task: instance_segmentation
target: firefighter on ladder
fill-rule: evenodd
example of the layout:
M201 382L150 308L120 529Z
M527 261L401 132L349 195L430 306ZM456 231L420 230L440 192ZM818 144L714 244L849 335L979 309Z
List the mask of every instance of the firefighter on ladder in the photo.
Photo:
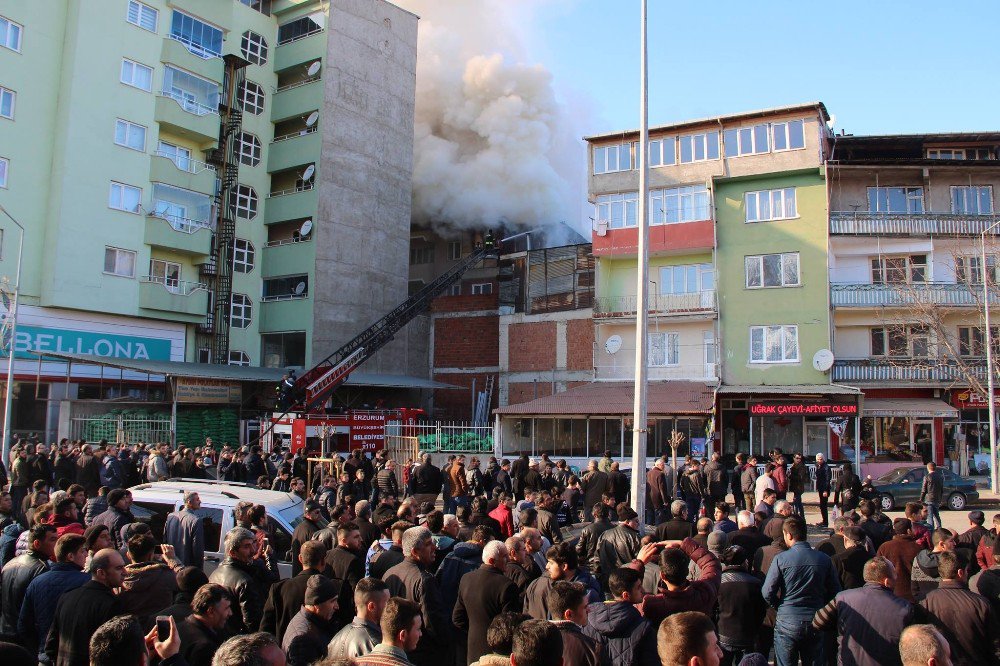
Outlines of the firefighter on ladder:
M277 404L276 406L279 411L285 411L291 406L292 402L296 377L294 370L290 370L284 374L280 383L276 388L277 396Z

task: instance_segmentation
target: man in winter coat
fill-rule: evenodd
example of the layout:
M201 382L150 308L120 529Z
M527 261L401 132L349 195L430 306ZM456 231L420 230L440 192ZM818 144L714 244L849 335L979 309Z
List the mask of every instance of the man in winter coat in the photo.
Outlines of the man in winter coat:
M951 552L955 550L954 533L946 529L942 528L933 531L931 535L932 550L921 550L914 559L911 571L911 587L913 599L917 602L922 601L930 592L938 587L940 583L940 577L938 569L938 560L940 555L945 552Z
M727 471L721 461L721 454L717 451L712 454L711 460L705 465L703 472L707 486L707 495L705 501L706 516L710 517L714 515L714 507L716 503L725 501L728 489L728 480Z
M225 547L227 556L211 575L210 582L220 584L228 589L233 598L233 614L228 627L234 633L252 633L260 626L268 583L263 580L259 568L251 563L256 547L254 534L241 526L230 530L225 537Z
M989 602L983 597L970 591L966 584L966 571L960 555L952 551L941 553L938 558L938 569L941 580L939 587L929 592L920 605L951 646L954 664L995 664L1000 662L1000 620L994 612Z
M108 492L108 509L93 520L93 524L107 526L116 548L120 550L125 546L121 532L122 528L136 521L130 510L132 502L132 496L130 491L119 488Z
M660 458L654 462L652 467L647 473L647 496L652 516L647 518L647 523L657 525L669 518L667 509L670 503L672 494L672 480L669 484L665 470L666 466L664 459ZM586 504L587 508L594 505ZM653 522L649 523L650 517Z
M340 581L331 579L321 575L314 575L308 579L303 605L289 623L282 640L282 648L286 653L288 666L308 666L325 656L327 646L335 634L338 626L332 619L338 609L338 601L342 585Z
M594 604L603 601L603 593L599 583L586 569L580 569L576 553L567 542L551 546L546 553L546 562L545 573L529 585L525 593L524 612L536 619L559 619L552 614L548 605L549 595L554 584L559 581L565 581L583 584L588 599Z
M348 522L339 525L336 530L337 544L326 554L327 575L340 583L340 595L338 601L338 609L333 617L339 627L350 623L355 615L353 591L357 584L364 576L364 563L362 557L365 551L362 547L360 531L356 523Z
M609 519L609 508L602 503L590 507L592 521L581 531L575 547L581 565L587 567L593 574L598 575L600 571L600 561L598 547L599 540L603 534L614 527Z
M984 533L982 537L976 545L976 560L981 570L985 570L994 566L993 555L994 543L996 542L998 531L1000 531L1000 513L993 515L992 524L992 528Z
M896 518L893 522L893 537L878 548L877 555L887 559L893 566L895 575L894 580L895 584L894 593L899 597L911 602L915 601L911 586L911 574L916 556L923 550L916 540L912 533L911 521L905 518Z
M124 486L122 469L117 454L117 448L113 445L108 445L105 454L102 459L99 472L100 480L100 484L111 489L119 488Z
M31 581L24 596L17 625L20 642L35 654L39 653L39 661L44 661L44 643L51 625L59 597L64 594L81 586L90 580L90 576L82 571L88 555L85 538L80 535L68 534L58 539L55 548L55 564Z
M788 489L792 496L792 504L797 515L801 517L805 516L802 498L807 489L811 485L811 481L808 467L805 465L802 454L796 453L793 458L793 463L788 473Z
M604 645L584 633L582 629L588 624L588 613L589 607L586 589L582 584L565 581L558 581L553 586L549 596L553 618L553 623L557 628L562 638L563 646L562 660L564 664L572 664L576 666L599 666Z
M607 473L598 471L596 461L591 460L588 465L588 470L581 480L581 485L584 495L584 507L590 507L602 501L604 493L608 491L608 477Z
M605 580L612 572L621 567L625 566L635 558L640 549L642 537L639 531L639 521L636 513L630 506L620 504L616 512L620 523L615 527L604 532L598 539L597 554L600 565L600 572Z
M232 611L231 599L227 590L220 585L208 583L200 587L194 595L190 604L192 613L180 621L175 619L181 643L180 653L190 666L210 666L214 655L225 639L225 628Z
M271 586L264 607L259 630L274 635L280 642L291 619L303 604L307 582L313 575L325 573L327 549L321 541L309 541L302 546L299 554L301 571L291 578L280 580Z
M82 449L82 451L76 462L76 477L75 482L81 485L85 488L87 496L91 497L95 496L101 485L100 480L100 468L96 459L93 455L92 449L89 445L85 445Z
M819 505L821 516L821 520L817 525L825 528L828 524L828 505L831 488L831 484L832 474L830 468L826 463L825 458L822 454L816 454L816 461L815 474L816 480L815 485L816 491L819 497Z
M196 513L201 506L199 493L187 490L184 494L184 506L179 510L168 515L164 527L164 541L173 546L177 557L184 565L202 568L204 563L205 528L204 519Z
M729 546L723 551L721 561L723 565L718 598L718 621L719 643L726 658L726 663L738 664L746 654L755 652L767 610L767 605L761 593L763 580L749 571L748 552L742 546Z
M708 489L700 463L697 459L692 459L688 467L681 476L681 486L688 509L687 516L690 521L694 522L698 519L703 501L708 497Z
M292 572L293 577L302 571L302 566L300 562L299 553L304 543L310 541L315 533L323 528L322 519L322 510L319 504L313 500L307 500L303 505L303 519L296 527L291 540Z
M463 576L460 581L457 600L452 616L453 625L466 636L466 663L471 664L489 651L486 639L488 629L493 618L503 612L519 610L521 605L516 585L504 575L508 559L507 547L500 541L490 541L482 551L482 567ZM455 637L460 642L462 637Z
M927 471L923 479L919 497L919 501L925 505L928 511L928 518L930 529L933 530L942 526L939 509L943 496L943 475L937 470L934 462L928 462L926 466Z
M375 477L375 483L378 493L381 498L391 497L398 500L399 494L399 486L395 472L396 464L394 460L389 460L385 468L379 471Z
M127 552L130 563L126 567L119 598L122 613L135 615L144 629L148 630L153 626L156 613L170 604L179 588L175 576L184 566L173 557L173 548L167 545L164 550L164 563L153 560L156 543L151 534L140 534L130 538L127 544Z
M757 460L756 456L750 456L746 464L740 473L740 485L744 500L745 509L753 512L754 508L758 502L756 499L756 484L758 475L756 470Z
M441 470L433 464L431 454L424 453L420 463L413 472L411 477L412 491L416 502L421 505L425 502L435 502L441 491L443 479Z
M612 601L588 605L589 621L582 631L599 643L603 643L604 655L601 662L622 666L639 666L658 663L656 644L656 630L648 620L644 619L636 608L645 595L642 574L630 568L620 568L610 573L608 580Z
M13 559L5 565L0 573L0 611L0 636L3 641L21 643L18 630L18 622L23 601L27 590L31 582L49 570L48 562L54 558L55 545L57 541L56 530L53 526L45 524L33 526L29 532L29 548L28 552Z
M354 589L354 604L357 609L357 614L350 624L341 629L330 641L327 652L329 657L335 659L355 659L370 653L374 647L382 641L382 633L380 625L381 618L390 597L387 586L381 580L369 577L362 579Z

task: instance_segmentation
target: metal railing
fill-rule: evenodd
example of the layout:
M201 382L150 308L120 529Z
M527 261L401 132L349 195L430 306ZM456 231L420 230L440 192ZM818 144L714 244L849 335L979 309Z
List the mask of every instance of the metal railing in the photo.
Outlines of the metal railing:
M979 379L986 380L986 364L977 358L970 358L960 363L953 360L934 358L889 357L885 358L844 359L835 361L832 372L832 380L848 382L855 381L946 382L964 380L971 374Z
M717 302L715 290L705 290L698 292L670 294L649 295L649 314L697 314L701 313L710 314L717 311ZM603 296L594 298L594 317L636 316L638 303L638 296Z
M170 39L179 42L185 46L189 52L196 56L206 60L214 58L219 58L223 55L187 38L176 34L171 33L166 36Z
M416 425L404 425L397 421L388 421L385 425L385 437L416 437L421 452L437 452L490 453L494 450L493 431L492 426L477 425L466 422L444 422Z
M1000 219L1000 215L975 215L944 213L890 213L857 211L859 212L830 212L830 233L846 235L946 235L971 236L980 235ZM990 235L1000 235L1000 229L993 229Z
M210 220L196 220L161 212L154 211L149 213L149 216L161 219L167 222L176 231L184 233L192 234L203 229L214 229L214 223Z
M321 32L323 32L323 28L318 26L317 28L303 34L287 39L278 41L276 46L281 46L295 42Z
M961 283L862 284L831 284L831 304L836 307L901 306L924 304L980 307L981 303L981 287L974 293L974 287ZM1000 303L1000 294L991 293L991 303Z
M172 279L161 276L151 276L147 275L140 278L140 282L160 284L170 293L182 296L188 296L199 290L207 289L207 285L203 283Z
M294 138L314 133L318 130L318 124L314 124L314 125L298 131L292 132L277 136L271 142L275 143Z
M142 442L150 443L171 441L170 419L144 418L127 418L122 415L107 414L93 417L75 417L70 420L70 438L74 440L81 439L91 443L98 442L103 439L120 444Z
M718 364L706 363L693 363L661 366L648 365L647 374L650 380L674 380L711 381L718 378ZM634 366L628 350L622 349L617 356L626 358L627 361L617 365L599 364L594 364L594 375L596 380L630 380L634 378ZM608 355L602 351L604 358Z
M322 76L316 76L304 79L291 83L280 86L274 89L274 93L279 93L312 83L320 80Z
M269 194L269 198L284 196L311 190L316 186L312 181L303 185L281 190L274 191Z
M280 239L269 241L265 244L265 247L277 247L286 245L306 242L310 242L312 239L311 235L306 237Z
M218 109L192 100L182 95L177 94L170 91L161 91L157 95L168 98L173 100L179 104L183 110L194 115L201 116L213 114L218 114Z
M261 301L263 303L284 301L304 299L308 297L308 292L306 291L300 294L285 294L266 296L262 296Z
M164 158L170 160L179 170L193 174L197 174L207 170L216 171L215 167L207 163L163 151L157 150L155 156Z

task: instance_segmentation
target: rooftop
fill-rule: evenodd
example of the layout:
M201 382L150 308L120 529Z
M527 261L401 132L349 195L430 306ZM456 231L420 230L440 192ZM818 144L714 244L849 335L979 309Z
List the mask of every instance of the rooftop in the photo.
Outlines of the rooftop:
M542 397L528 402L497 408L494 413L501 416L525 415L553 416L592 415L623 416L633 414L634 405L634 382L594 382L553 395ZM647 411L650 416L665 414L704 414L711 410L714 402L714 386L698 382L676 381L649 382L647 389Z

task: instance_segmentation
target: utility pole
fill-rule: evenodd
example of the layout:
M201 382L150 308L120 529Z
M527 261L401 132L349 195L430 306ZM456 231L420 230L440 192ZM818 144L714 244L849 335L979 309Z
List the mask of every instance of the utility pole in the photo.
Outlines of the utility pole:
M11 426L15 352L17 328L17 319L21 277L21 270L23 251L24 227L1 205L0 209L18 228L20 233L18 255L15 281L11 306L6 316L11 317L10 332L10 343L8 351L8 360L4 418L2 433L3 466L10 464L11 436L12 430Z

